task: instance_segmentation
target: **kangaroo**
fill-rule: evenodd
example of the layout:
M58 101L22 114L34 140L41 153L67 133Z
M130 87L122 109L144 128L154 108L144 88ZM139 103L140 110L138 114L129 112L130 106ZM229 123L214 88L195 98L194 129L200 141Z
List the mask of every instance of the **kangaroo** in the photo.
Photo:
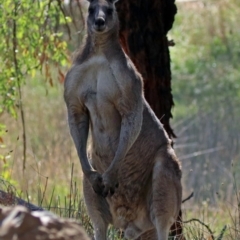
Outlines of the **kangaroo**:
M87 23L87 38L82 50L76 55L71 68L65 77L64 96L67 108L70 132L76 147L83 173L83 191L88 213L93 223L95 240L106 240L108 224L112 224L117 228L124 229L124 234L127 239L136 239L148 231L155 231L158 240L166 240L171 226L179 213L182 195L181 178L181 166L171 146L171 141L160 122L144 98L142 77L136 69L132 62L122 49L118 39L119 23L114 0L89 0ZM92 145L89 152L87 151L88 145L88 136L90 136Z

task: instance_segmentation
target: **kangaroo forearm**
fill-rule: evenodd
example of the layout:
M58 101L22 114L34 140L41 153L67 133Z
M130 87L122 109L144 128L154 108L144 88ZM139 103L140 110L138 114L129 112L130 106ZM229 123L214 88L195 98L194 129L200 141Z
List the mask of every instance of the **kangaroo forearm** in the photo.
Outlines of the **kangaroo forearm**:
M88 119L85 118L77 124L73 121L69 121L70 130L75 146L77 150L78 156L79 157L82 168L83 173L87 176L91 174L94 170L88 159L87 154L87 143L89 127Z
M120 137L118 147L113 160L109 168L110 169L118 169L119 165L120 164L122 159L124 159L129 150L132 146L138 137L141 130L142 122L142 116L141 111L138 115L125 118L122 121L122 125L120 133Z

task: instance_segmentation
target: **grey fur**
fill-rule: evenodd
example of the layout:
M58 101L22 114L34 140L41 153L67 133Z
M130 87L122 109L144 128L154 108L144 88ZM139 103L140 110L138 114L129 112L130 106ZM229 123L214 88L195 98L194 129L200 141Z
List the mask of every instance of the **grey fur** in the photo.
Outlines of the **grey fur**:
M150 229L156 229L157 240L166 240L171 225L175 220L180 209L182 195L181 180L181 169L180 164L171 146L171 141L157 118L144 98L142 78L129 58L125 55L118 41L118 20L114 5L111 1L101 0L92 0L89 6L91 10L88 17L88 35L83 50L77 54L72 67L66 75L64 96L68 111L70 131L78 153L84 175L84 196L88 211L94 226L96 240L105 240L107 227L110 223L125 231L125 236L130 239L135 239ZM92 145L88 158L87 149L87 141L90 130ZM101 24L101 28L96 24L96 20L101 17L105 20ZM108 9L113 9L111 15Z

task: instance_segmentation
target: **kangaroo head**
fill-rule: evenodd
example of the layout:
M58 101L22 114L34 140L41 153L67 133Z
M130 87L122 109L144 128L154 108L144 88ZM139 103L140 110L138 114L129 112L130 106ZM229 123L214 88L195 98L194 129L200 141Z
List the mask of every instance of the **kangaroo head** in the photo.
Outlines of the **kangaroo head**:
M91 32L100 34L101 33L105 33L115 29L118 30L118 18L115 7L115 2L117 2L117 0L89 0L90 4L88 10L88 17L87 21L88 29Z

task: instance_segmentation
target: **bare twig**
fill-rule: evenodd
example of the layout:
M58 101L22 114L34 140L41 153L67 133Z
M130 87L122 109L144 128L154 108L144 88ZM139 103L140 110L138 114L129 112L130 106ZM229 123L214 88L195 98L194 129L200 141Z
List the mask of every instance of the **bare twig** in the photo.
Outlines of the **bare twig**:
M46 177L45 187L44 188L43 194L40 205L41 207L45 196L46 191L48 182L48 177Z
M68 34L69 40L71 40L71 32L70 28L66 19L66 14L62 6L61 0L57 0L58 4L59 7L64 17L65 22Z
M71 14L73 24L77 31L77 26L74 16L73 9L73 5L72 0L70 0L69 4L70 16Z
M74 163L72 163L71 173L70 188L70 194L69 209L69 219L71 216L71 205L72 201L71 203L72 199L72 192L73 188L72 190L73 187L73 183L72 185L73 182L72 183L73 180L73 175Z
M48 12L49 14L49 10L51 6L51 4L53 0L49 0L48 4L47 5L47 11L46 12L47 14L43 24L43 29L42 27L44 33L44 31L47 25L49 17L49 16Z
M190 199L194 196L194 192L192 192L188 197L183 200L182 199L182 203L183 203L189 200Z
M194 218L191 219L186 221L183 221L184 225L185 224L193 222L197 222L204 226L209 232L211 236L212 240L216 239L215 238L213 232L208 225L201 221L201 220Z
M81 1L77 1L78 8L80 12L81 16L81 20L83 24L83 29L85 25L85 20L83 15L82 8L80 2Z
M82 33L85 27L85 20L83 12L81 3L79 2L81 1L77 1L73 2L73 0L70 0L69 4L70 14L71 15L73 24L77 31L76 30L76 34L78 34ZM73 11L73 4L75 7L75 4L77 4L79 12L80 12L80 16L82 25L82 29L80 30L79 30L75 19L75 15Z
M161 123L161 121L165 116L165 114L163 114L159 120Z
M220 234L217 238L216 240L222 240L223 238L223 236L227 228L227 226L225 225L222 230Z
M52 191L51 197L50 200L48 207L48 210L50 210L52 203L55 190L55 186Z
M168 46L171 47L175 46L175 43L173 39L169 40L168 41Z
M215 147L217 148L212 148L200 151L195 152L190 154L184 155L186 156L178 157L182 160L184 160L188 159L202 155L203 155L214 152L218 151L223 149L225 147Z
M26 130L24 113L22 99L22 95L20 79L19 75L21 75L18 63L17 54L17 26L16 21L18 14L17 10L18 12L19 3L17 3L15 2L14 12L13 25L13 36L12 40L13 48L13 57L16 77L17 79L17 85L19 97L19 106L21 118L22 127L23 131L22 135L23 143L23 164L22 168L24 172L26 165Z

